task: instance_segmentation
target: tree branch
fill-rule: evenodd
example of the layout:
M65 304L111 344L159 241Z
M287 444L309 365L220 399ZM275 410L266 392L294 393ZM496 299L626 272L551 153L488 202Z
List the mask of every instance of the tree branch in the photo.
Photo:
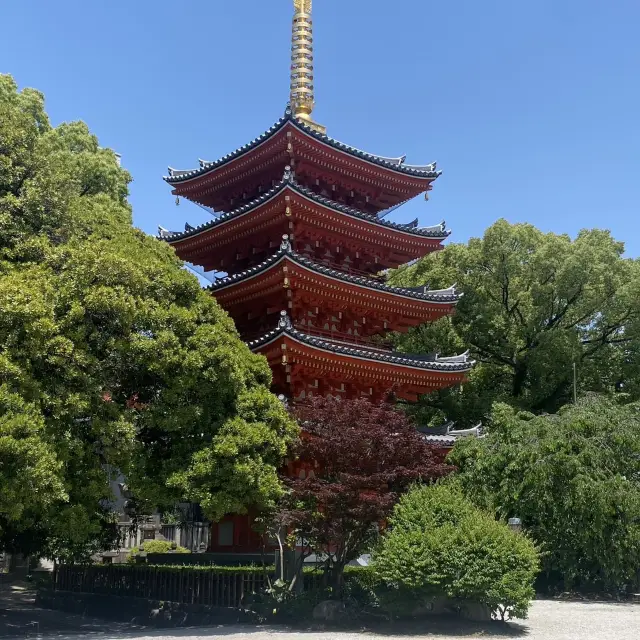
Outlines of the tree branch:
M470 342L472 347L478 354L480 358L485 354L494 359L504 364L514 368L516 364L513 359L510 359L485 347L482 347L476 343Z
M583 287L581 283L576 292L572 297L568 299L563 309L559 313L552 317L550 317L544 329L546 332L556 326L564 317L567 314L571 307L578 299L583 292ZM580 320L576 322L573 326L579 322L589 317L594 312L590 311Z
M633 313L632 309L627 311L618 321L603 328L602 333L599 337L581 341L583 345L588 344L594 345L591 349L587 349L583 354L581 360L583 360L597 353L600 349L608 344L624 344L633 340L630 338L615 338L611 340L607 339L623 328L625 322L629 320Z

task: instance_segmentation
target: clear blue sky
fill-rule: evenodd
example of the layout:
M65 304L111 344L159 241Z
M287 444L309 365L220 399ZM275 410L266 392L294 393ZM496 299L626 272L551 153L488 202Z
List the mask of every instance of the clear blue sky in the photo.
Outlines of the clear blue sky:
M417 215L422 225L447 220L458 242L479 234L499 217L533 223L544 230L574 234L583 227L606 227L627 244L628 255L640 256L640 2L636 0L489 0L452 0L433 2L422 0L315 0L317 118L333 137L373 153L391 156L407 154L409 163L437 162L444 173L436 184L429 204L419 199L398 210L394 219L407 222ZM177 208L162 178L168 165L183 169L195 167L198 157L214 160L247 142L277 121L287 103L291 0L136 0L107 2L28 0L2 3L2 36L0 40L0 72L12 73L21 87L32 86L44 91L52 122L84 119L101 142L122 154L124 166L135 176L130 190L136 225L153 234L158 224L175 229L207 220L207 214L187 202Z

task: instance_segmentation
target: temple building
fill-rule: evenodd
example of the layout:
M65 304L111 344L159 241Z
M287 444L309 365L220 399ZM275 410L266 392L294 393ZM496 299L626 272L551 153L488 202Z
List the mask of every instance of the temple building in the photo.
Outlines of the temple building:
M172 245L180 259L217 275L208 289L234 320L241 335L252 351L265 355L273 372L273 391L296 403L318 394L346 398L368 397L378 402L391 390L403 400L415 401L420 395L461 383L473 364L467 355L413 355L393 351L385 336L390 332L401 332L452 313L460 296L456 289L398 288L385 284L385 272L439 250L449 234L444 222L426 227L391 222L386 218L392 209L422 194L427 195L440 174L434 162L425 166L407 165L405 157L389 158L367 153L329 137L325 128L311 119L314 105L311 0L294 0L290 102L283 116L269 129L244 146L215 161L201 160L194 170L170 170L165 178L176 198L183 198L212 211L210 222L175 233L160 228L159 237ZM249 548L250 535L225 533L228 544L217 544L214 533L213 547Z

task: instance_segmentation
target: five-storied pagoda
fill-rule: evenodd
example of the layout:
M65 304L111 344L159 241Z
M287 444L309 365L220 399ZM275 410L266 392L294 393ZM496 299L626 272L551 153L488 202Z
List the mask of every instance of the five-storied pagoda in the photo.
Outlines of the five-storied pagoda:
M460 383L472 366L466 354L450 357L415 355L394 352L383 342L386 331L403 331L453 312L459 296L453 287L443 290L393 288L385 283L383 272L438 250L448 234L444 223L429 227L388 222L385 214L402 203L430 190L439 173L434 164L416 167L405 163L405 158L387 158L366 153L328 137L324 127L311 120L314 104L311 0L294 0L290 102L283 117L255 140L214 162L200 160L198 168L186 171L171 170L165 179L173 188L172 193L213 211L212 221L178 233L161 230L160 236L172 245L181 259L210 271L227 273L208 288L229 314L252 351L265 355L273 372L273 391L295 403L317 394L348 398L366 396L377 402L391 390L405 400L416 400L419 395Z

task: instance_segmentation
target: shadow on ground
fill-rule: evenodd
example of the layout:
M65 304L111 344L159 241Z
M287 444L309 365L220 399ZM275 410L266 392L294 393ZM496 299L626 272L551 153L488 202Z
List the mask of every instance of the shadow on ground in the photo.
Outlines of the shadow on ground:
M415 637L436 639L442 637L447 639L456 638L498 638L502 637L527 638L527 627L512 623L496 623L470 626L461 624L443 625L437 623L421 624L412 623L404 628L397 626L391 626L387 629L375 628L360 628L318 627L310 628L252 625L222 625L206 627L186 627L177 629L131 628L118 631L108 631L76 630L72 632L56 632L50 636L58 640L91 640L98 638L127 640L129 638L147 639L160 638L184 638L197 639L233 636L240 638L251 638L255 636L257 640L265 640L276 636L280 638L304 638L308 635L315 640L321 635L328 640L335 640L340 638L351 639L356 637L369 638L383 638Z
M526 636L528 629L525 623L507 622L474 622L448 616L434 617L396 622L388 622L370 623L361 625L292 627L289 631L301 634L325 631L332 633L340 632L357 633L364 633L381 637L391 636L396 637L401 636L409 638L413 636L428 637L436 637L440 636L461 638L470 637L476 638L489 636L494 637L517 638Z
M365 634L370 637L402 636L408 638L415 636L468 638L487 637L521 637L527 634L527 626L516 623L478 623L445 617L392 623L384 621L337 626L301 625L292 626L227 624L202 627L157 628L140 626L35 607L35 594L30 585L24 583L0 586L0 638L54 637L58 640L77 640L81 637L96 638L160 637L169 638L220 636L237 635L241 637L261 636L268 637L274 633L296 637L326 632L328 637L334 637L338 634Z
M125 625L79 615L73 615L62 612L42 609L35 606L35 594L28 583L0 584L0 638L7 638L46 635L53 635L57 636L86 634L103 635L107 634L111 637L115 634L119 634L125 631L136 631L134 625Z

